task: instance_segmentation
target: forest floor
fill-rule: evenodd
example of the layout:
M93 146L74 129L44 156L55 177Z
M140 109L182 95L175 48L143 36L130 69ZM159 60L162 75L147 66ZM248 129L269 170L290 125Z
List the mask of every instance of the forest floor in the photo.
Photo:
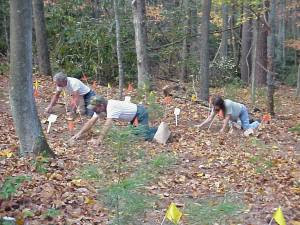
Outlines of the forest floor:
M221 125L221 120L217 119L210 129L199 130L193 126L206 118L208 110L188 98L184 99L173 98L171 102L165 102L161 92L156 93L158 103L162 105L164 113L161 119L157 117L151 122L156 126L162 121L167 122L173 135L172 142L163 145L152 142L137 141L126 153L120 163L118 151L112 150L108 144L95 149L86 142L90 137L80 140L70 148L64 143L89 119L85 117L77 117L72 124L66 119L63 101L55 109L55 113L58 117L57 121L52 125L50 134L46 134L47 125L47 116L43 112L56 88L49 77L33 77L40 82L36 102L40 117L47 139L57 158L49 159L42 156L35 159L21 158L17 156L18 142L13 125L8 99L8 77L0 76L0 184L2 184L1 195L4 191L3 186L5 179L11 176L26 176L30 178L21 184L12 197L5 199L0 197L0 217L7 216L17 218L17 224L109 224L113 221L117 224L136 224L159 225L163 219L169 204L173 201L183 213L180 224L241 224L254 225L269 224L275 210L281 205L287 224L299 224L300 214L300 131L292 128L300 124L300 101L294 98L294 89L286 86L280 86L275 95L276 115L268 124L264 124L251 137L244 137L242 131L236 130L231 134L221 134L217 132ZM232 89L231 96L251 107L249 89ZM117 89L92 85L95 91L109 97L116 97ZM253 117L260 118L267 113L262 93L256 106L262 110ZM173 111L176 106L181 109L178 126L176 128ZM228 94L228 90L220 89L211 89L212 93ZM88 136L96 136L101 126L97 126ZM143 168L145 178L136 175ZM167 83L161 81L157 84L160 89ZM116 173L121 162L122 174ZM115 184L121 180L125 181L120 186ZM114 204L117 198L119 204ZM134 90L132 96L137 95ZM119 217L115 216L119 210ZM102 124L103 118L98 124ZM164 224L169 224L166 220Z

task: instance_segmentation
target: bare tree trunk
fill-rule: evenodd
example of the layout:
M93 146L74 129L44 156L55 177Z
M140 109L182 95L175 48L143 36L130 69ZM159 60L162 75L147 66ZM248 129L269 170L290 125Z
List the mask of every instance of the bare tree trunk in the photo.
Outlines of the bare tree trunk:
M285 65L285 60L286 62L285 55L285 44L284 44L286 36L285 38L285 35L286 31L285 20L286 0L280 0L279 3L279 21L278 40L278 47L277 62L281 63L284 67Z
M222 7L222 31L223 29L221 41L220 54L222 60L224 59L226 60L228 56L228 30L227 32L228 26L228 7L227 3L223 2Z
M13 119L17 136L19 137L20 145L20 154L23 155L38 154L43 152L54 157L54 154L49 147L46 141L37 112L33 95L32 74L32 4L31 0L10 0L10 42L11 46L10 65L10 101Z
M50 76L52 75L49 54L47 39L47 34L45 21L44 10L44 5L43 0L33 0L33 8L34 22L36 38L36 43L38 60L39 70L40 74L44 75L48 75Z
M114 5L115 20L116 28L116 36L117 54L118 61L119 77L119 96L120 100L121 100L123 96L124 80L124 73L122 52L121 43L120 26L119 15L118 0L115 0L113 1Z
M298 71L297 85L296 96L299 97L300 97L300 64L299 62Z
M201 29L201 39L200 60L200 74L199 72L200 78L200 84L198 92L199 98L204 101L208 101L209 95L209 48L208 44L209 38L209 30L211 5L211 0L203 0L202 10Z
M256 97L256 76L257 60L257 41L259 20L258 18L254 20L253 21L253 35L252 52L252 64L251 81L251 96L252 104L255 105Z
M245 21L242 26L242 35L241 54L241 61L240 65L241 75L241 80L246 84L248 84L250 80L251 68L251 52L250 54L251 48L251 41L252 37L251 26L250 12L247 5L246 6L244 2L243 13L244 17L243 20Z
M269 21L270 29L268 35L268 41L267 45L268 49L268 63L267 84L267 105L268 111L271 115L275 115L274 108L274 97L273 99L274 93L274 76L275 68L274 64L275 58L275 27L276 29L275 22L275 17L276 9L275 4L276 4L275 0L270 0L270 6ZM269 4L269 2L266 3Z
M147 40L146 19L146 15L145 0L133 0L132 3L133 16L133 20L135 32L135 41L137 57L138 79L138 87L142 89L145 85L150 87L151 85L151 79L149 67L149 63L147 51Z
M257 41L256 60L256 64L258 64L256 68L255 75L256 73L256 85L260 87L266 85L267 78L267 74L266 70L267 66L267 41L268 31L266 25L262 22L263 18L262 17L264 16L261 16L258 21L258 26Z
M183 5L185 13L186 12L184 20L184 38L182 48L182 55L181 53L182 63L180 77L180 81L184 83L187 79L188 67L187 62L189 54L188 40L190 32L190 9L189 4L190 0L183 0Z

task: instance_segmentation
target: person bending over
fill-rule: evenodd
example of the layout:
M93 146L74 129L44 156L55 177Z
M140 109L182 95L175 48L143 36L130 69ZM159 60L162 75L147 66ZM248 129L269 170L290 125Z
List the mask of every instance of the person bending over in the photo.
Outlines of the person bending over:
M67 114L69 115L73 115L74 113L78 112L82 115L87 114L85 115L92 116L94 112L93 111L88 109L87 107L90 101L91 97L95 95L95 92L76 78L68 77L64 74L65 73L60 72L53 77L53 79L56 85L56 90L55 94L52 98L50 103L46 109L45 110L46 113L52 113L53 109L53 107L57 102L61 93L65 88L67 92L72 96L71 101L69 105L70 107L69 111L70 110Z
M202 127L207 124L211 122L217 114L221 114L224 118L223 123L223 125L220 131L221 132L225 132L229 121L236 122L239 118L241 121L241 125L243 130L253 129L257 128L260 124L257 120L251 123L249 121L249 117L248 110L245 105L242 104L228 99L223 100L221 96L215 96L217 97L213 98L211 102L213 106L211 113L208 118L199 125L197 127L201 128Z
M102 128L102 129L98 138L92 140L92 145L99 146L110 129L112 127L114 120L119 120L129 122L137 127L135 134L143 136L145 140L152 140L158 128L150 128L148 120L148 112L146 108L142 105L137 105L133 103L124 101L112 100L107 100L103 97L98 95L92 97L88 106L89 109L94 111L94 115L90 120L86 122L79 132L72 137L69 141L70 144L74 144L74 141L78 139L86 132L91 129L98 119L101 113L106 113L106 121Z

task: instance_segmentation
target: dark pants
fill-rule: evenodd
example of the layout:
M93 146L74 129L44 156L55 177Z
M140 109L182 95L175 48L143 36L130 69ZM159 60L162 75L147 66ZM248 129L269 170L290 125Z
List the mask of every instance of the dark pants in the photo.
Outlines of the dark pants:
M135 128L135 134L140 136L144 137L145 140L150 141L153 139L156 132L158 128L154 127L150 128L149 125L149 117L147 109L142 105L138 105L137 108L136 118L138 119L138 126L136 130ZM130 122L133 124L134 121Z
M87 107L89 104L91 97L96 95L94 91L92 90L91 89L88 93L83 96L85 105L85 114L89 116L93 116L94 112L93 110L87 108Z

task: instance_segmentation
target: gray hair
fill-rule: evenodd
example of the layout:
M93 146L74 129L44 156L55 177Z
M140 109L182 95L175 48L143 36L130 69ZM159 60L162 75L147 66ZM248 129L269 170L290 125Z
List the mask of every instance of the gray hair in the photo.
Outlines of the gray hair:
M58 72L60 73L56 73L53 78L54 81L57 82L62 82L67 80L67 76L62 72Z

